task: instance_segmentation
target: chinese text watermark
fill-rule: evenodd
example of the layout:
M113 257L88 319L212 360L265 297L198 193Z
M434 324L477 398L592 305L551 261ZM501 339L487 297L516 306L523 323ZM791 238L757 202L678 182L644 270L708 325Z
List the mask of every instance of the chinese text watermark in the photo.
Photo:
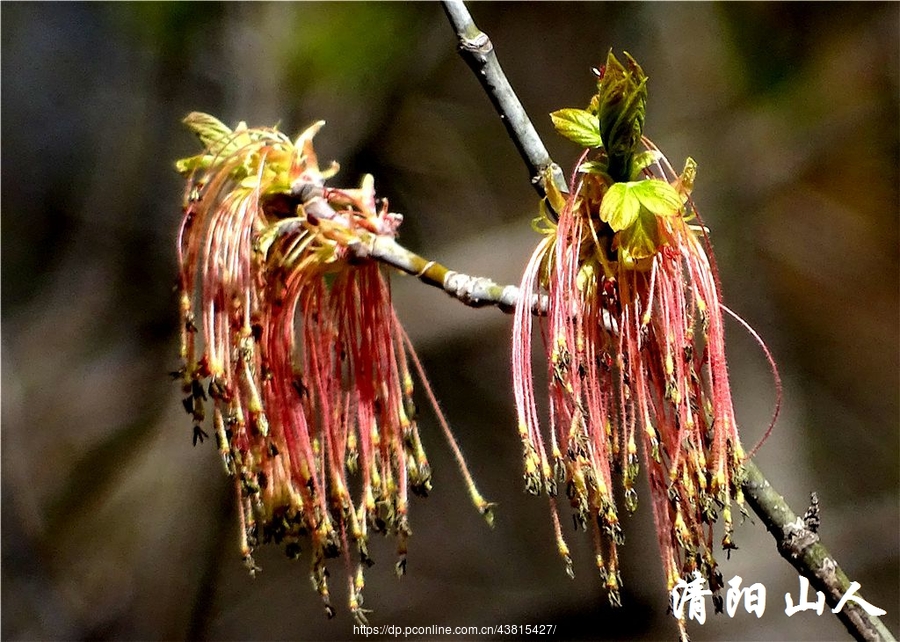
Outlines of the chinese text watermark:
M678 620L685 618L704 624L706 620L706 598L714 593L706 586L706 581L699 572L695 571L691 580L680 579L670 594L673 613ZM754 614L757 618L761 618L766 608L766 587L758 582L746 587L742 587L743 579L737 575L728 581L725 599L725 611L729 617L733 617L742 603L746 612ZM809 599L809 580L800 575L800 588L796 604L790 593L785 593L785 614L790 617L799 612L813 610L820 616L825 610L825 594L817 590L815 602ZM880 616L885 615L886 611L870 603L856 594L861 585L854 580L833 609L832 613L839 613L849 600L854 602L871 615Z

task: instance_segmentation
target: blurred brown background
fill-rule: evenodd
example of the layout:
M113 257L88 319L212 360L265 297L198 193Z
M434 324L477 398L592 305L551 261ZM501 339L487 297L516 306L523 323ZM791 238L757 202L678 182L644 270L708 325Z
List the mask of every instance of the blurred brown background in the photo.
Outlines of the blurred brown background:
M370 171L394 210L406 213L401 240L413 249L463 271L515 283L537 238L528 227L537 205L525 171L474 77L455 52L455 39L436 3L2 4L2 638L7 639L352 639L352 620L344 610L328 622L307 578L307 560L291 563L276 549L258 551L263 574L251 581L238 556L235 514L229 487L211 442L191 448L191 426L166 372L177 366L174 240L183 190L171 162L196 151L197 143L178 123L192 109L297 133L316 118L329 121L316 140L321 158L341 160L343 185ZM766 337L785 375L784 417L757 460L798 513L817 489L823 513L822 538L896 634L900 628L898 486L898 40L900 5L893 3L589 3L480 3L470 6L554 157L567 170L579 150L553 135L547 112L584 104L594 89L590 67L601 63L609 47L633 53L651 78L647 132L678 167L689 153L700 163L696 197L715 243L727 302ZM436 470L436 492L413 505L409 575L394 578L392 541L377 541L366 593L375 623L406 625L557 624L555 639L673 639L646 495L637 516L625 520L624 609L609 609L592 566L589 537L570 532L577 579L569 580L554 550L546 501L523 494L508 365L511 318L493 310L471 310L408 277L394 278L395 301L485 495L501 504L493 533L472 510L432 416L423 417L423 437ZM797 596L799 581L761 526L747 521L736 533L740 549L721 570L768 587L766 615L713 616L691 629L694 639L815 640L848 638L832 615L784 614L784 592ZM752 341L732 323L729 348L734 394L746 444L755 443L768 421L774 394L765 362ZM338 606L343 600L342 566L335 564L332 584Z

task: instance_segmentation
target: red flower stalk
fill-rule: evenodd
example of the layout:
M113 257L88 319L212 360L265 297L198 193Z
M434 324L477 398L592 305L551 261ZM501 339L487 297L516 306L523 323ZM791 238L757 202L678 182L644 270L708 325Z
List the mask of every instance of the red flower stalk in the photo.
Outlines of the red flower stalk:
M690 197L696 166L690 158L678 177L662 154L642 133L646 88L643 71L629 56L626 69L611 54L589 110L565 109L551 115L559 132L586 147L565 197L552 189L547 200L558 215L556 222L542 203L541 225L546 235L529 261L521 284L523 295L545 289L549 299L547 314L540 323L548 360L550 435L545 439L539 426L531 368L531 307L520 303L516 310L513 346L513 373L520 436L524 447L526 488L533 493L549 493L558 545L571 573L571 562L556 513L557 486L561 483L574 513L575 526L594 531L597 563L613 603L619 603L617 547L623 541L615 497L614 474L621 479L626 510L633 512L638 504L635 482L641 462L647 472L660 549L669 591L686 574L699 569L715 592L723 585L713 556L715 523L720 513L724 522L723 549L733 549L732 503L743 509L740 476L744 452L737 433L725 357L722 309L715 268L711 262L705 228L689 224L698 215Z
M240 506L242 553L252 573L257 570L250 553L258 541L284 544L288 556L299 557L301 543L311 546L312 581L332 616L325 560L342 555L347 559L350 611L365 622L362 606L363 568L372 563L366 546L370 532L389 533L398 540L398 573L405 573L410 491L425 496L431 488L431 471L417 429L409 359L425 382L420 364L394 312L388 283L379 265L353 250L378 235L395 235L401 217L376 206L373 179L367 175L359 189L325 188L325 179L337 170L320 171L311 141L323 122L308 128L295 143L273 129L249 129L241 123L234 132L209 115L191 114L185 121L207 147L204 153L176 164L189 177L179 243L183 368L177 373L188 395L184 405L195 421L195 441L203 438L204 400L212 396L215 433L227 473L233 477ZM479 509L489 517L490 506L478 493L436 403L435 409ZM351 545L357 549L355 569L350 560ZM197 336L202 328L203 343L198 355Z

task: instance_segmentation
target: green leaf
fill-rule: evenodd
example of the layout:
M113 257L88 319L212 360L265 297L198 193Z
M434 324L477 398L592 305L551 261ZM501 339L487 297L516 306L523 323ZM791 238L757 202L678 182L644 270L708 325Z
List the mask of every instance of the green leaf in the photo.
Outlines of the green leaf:
M217 155L222 154L226 155L233 150L233 132L230 128L211 115L200 112L192 112L181 121L197 136L210 154Z
M641 206L656 216L673 216L680 212L682 207L682 200L675 188L665 181L656 179L650 179L628 184L633 185L632 192L640 202Z
M606 162L593 160L591 161L586 161L577 167L578 172L590 174L594 174L602 176L606 176Z
M619 252L622 262L632 267L635 261L651 257L656 253L660 245L659 224L657 216L645 208L639 208L639 214L628 228L621 231L618 238Z
M639 181L614 183L608 190L604 196L600 206L599 217L616 232L620 260L626 267L633 267L637 261L651 257L658 251L660 243L659 218L678 215L682 208L682 198L668 182L656 179Z
M608 157L608 173L615 181L625 181L634 176L631 170L633 157L636 152L642 136L647 100L647 78L640 66L627 52L624 53L626 66L619 62L610 49L605 66L605 70L598 83L597 106L602 141Z
M206 168L209 165L210 157L204 154L177 160L175 163L175 168L177 172L185 176L193 172L198 169Z
M601 220L609 224L614 231L623 230L633 224L640 214L641 202L633 192L633 187L638 183L623 183L619 182L612 185L605 194L601 203L599 213Z
M637 180L641 177L641 172L645 169L658 161L662 159L662 153L655 150L646 150L646 151L635 154L633 160L631 179L632 181Z
M584 147L594 148L602 146L599 128L600 126L598 117L585 110L572 108L566 108L554 112L550 114L554 126L561 135Z

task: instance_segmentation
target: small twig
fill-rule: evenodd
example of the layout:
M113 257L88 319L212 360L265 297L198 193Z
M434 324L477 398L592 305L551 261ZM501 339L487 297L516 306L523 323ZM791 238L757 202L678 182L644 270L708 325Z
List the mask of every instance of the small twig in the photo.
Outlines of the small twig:
M828 605L834 608L850 588L851 582L819 539L817 532L819 525L819 512L817 499L814 494L810 508L803 520L793 512L779 493L775 491L759 469L751 460L744 464L744 478L742 486L748 503L763 522L774 538L779 552L798 572L809 580L813 588L824 593ZM847 600L837 615L855 639L869 641L894 641L894 637L877 616L869 614L861 605L852 600Z
M500 285L488 278L473 276L451 270L436 261L426 259L408 250L391 237L373 235L365 250L361 253L416 277L422 282L442 289L454 298L471 307L495 306L508 313L513 311L520 297L520 289L513 285ZM534 294L531 306L536 314L543 314L547 307L547 296Z
M498 284L489 278L473 276L451 270L437 261L427 259L404 247L392 236L356 230L360 240L347 246L348 251L357 259L373 259L416 277L425 284L442 289L452 297L471 307L495 306L504 312L511 313L516 306L520 296L519 286ZM325 198L322 186L304 182L293 184L290 195L285 195L304 208L307 221L316 219L340 222L349 227L348 218L335 211ZM534 314L545 314L548 304L546 295L533 294L531 305ZM305 224L301 219L290 219L282 222L279 232L285 234Z
M526 165L533 185L541 198L546 196L544 181L545 172L549 167L557 190L567 194L568 188L560 167L553 162L547 150L500 66L489 36L478 29L462 0L443 0L442 4L459 40L459 53L473 71L490 99Z

